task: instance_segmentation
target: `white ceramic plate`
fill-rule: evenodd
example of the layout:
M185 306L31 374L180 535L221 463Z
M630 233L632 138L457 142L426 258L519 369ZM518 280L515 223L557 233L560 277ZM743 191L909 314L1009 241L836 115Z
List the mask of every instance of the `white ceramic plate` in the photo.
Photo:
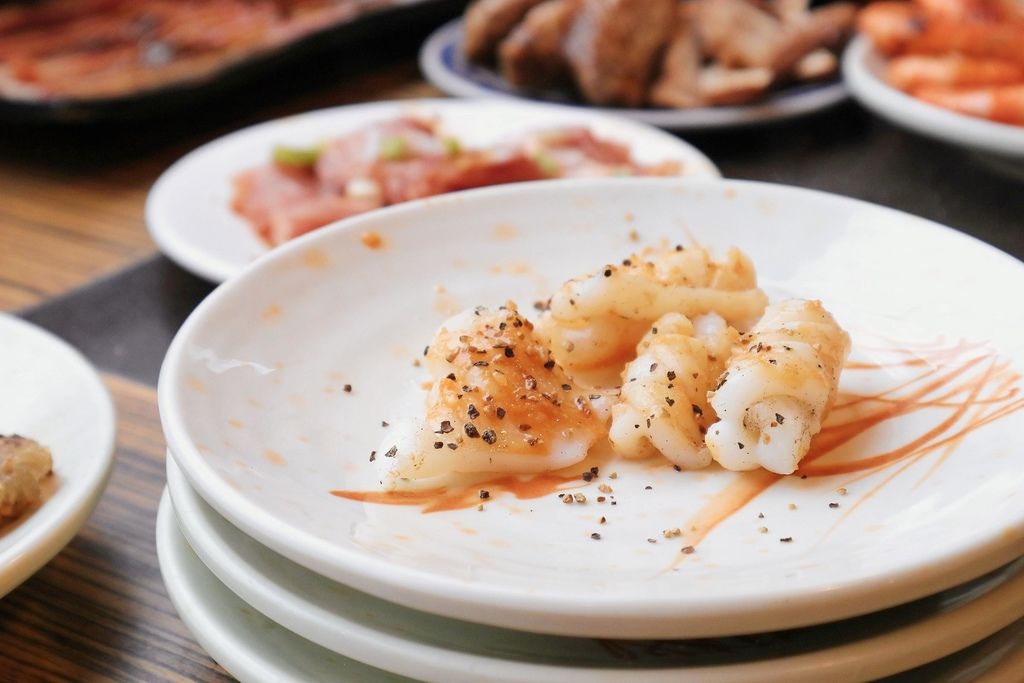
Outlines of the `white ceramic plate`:
M219 664L244 683L270 681L372 683L400 683L409 679L369 667L306 641L263 616L233 594L203 565L178 529L170 500L166 494L161 501L156 530L158 552L162 574L169 594L179 614L196 639ZM1019 662L1024 661L1024 619L975 645L935 663L884 679L887 683L1019 683ZM818 681L827 668L818 670ZM475 682L484 672L476 672ZM673 683L684 679L672 677Z
M1005 124L959 114L921 101L890 86L883 79L884 58L874 51L869 39L858 35L847 48L842 59L843 73L852 95L864 106L894 123L918 133L956 146L983 153L986 159L1024 175L1024 127Z
M301 638L263 617L220 584L196 556L178 530L169 497L165 492L160 501L156 530L157 549L162 577L172 602L182 620L199 643L215 661L243 683L291 682L398 683L410 680L376 670L327 650Z
M1008 301L1024 287L1024 266L1010 256L950 229L889 209L812 191L749 182L620 179L570 183L546 182L486 189L393 208L358 218L285 246L216 291L196 309L172 343L160 375L159 400L167 442L192 485L216 510L249 535L303 566L358 589L427 612L525 630L604 637L687 637L749 633L831 621L901 603L962 583L1024 554L1024 433L1020 411L961 435L963 419L975 422L1021 398L996 388L1024 366L1023 312ZM367 456L389 438L380 425L401 415L400 404L424 377L413 364L441 321L456 308L516 299L528 310L568 277L617 261L641 246L697 240L714 249L740 244L757 265L770 296L819 296L854 335L856 362L902 359L911 347L933 359L925 364L844 374L844 393L891 391L918 373L961 370L899 415L848 443L834 455L842 461L923 443L939 450L865 474L783 479L722 520L690 556L679 559L690 538L659 539L663 528L689 528L710 503L731 509L729 497L752 480L720 469L681 474L659 463L617 463L616 507L594 501L600 481L579 484L591 502L570 508L553 495L525 501L494 495L485 508L422 514L418 508L365 504L331 496L333 489L375 489L379 484ZM964 389L942 396L969 379L988 403L963 404ZM373 251L358 247L363 230L379 232L387 248ZM997 353L1010 364L979 375ZM590 539L605 514L600 543ZM957 345L962 338L985 346Z
M0 313L0 434L19 434L36 440L51 449L55 471L46 484L47 498L39 508L16 521L0 525L0 597L11 591L47 562L69 542L88 518L105 487L113 459L115 432L114 410L109 395L95 371L81 355L64 342L31 324Z
M833 683L854 682L893 674L963 649L1010 624L1024 612L1024 559L985 577L908 605L854 619L795 631L693 641L606 641L532 634L437 617L387 602L325 579L289 561L239 531L209 507L190 487L169 453L167 461L169 491L180 530L204 564L237 596L273 621L330 650L389 671L437 683L476 683L482 670L492 682L549 681L616 683L628 667L630 680L639 683L743 683L754 680L764 683L814 683L826 668Z
M848 93L841 80L790 87L773 94L762 101L747 105L708 107L685 109L633 108L608 108L575 104L578 111L599 111L670 130L703 130L769 123L805 115L826 109L846 99ZM461 51L463 20L457 19L437 29L422 46L419 58L421 70L431 83L449 95L472 98L490 97L527 101L541 100L563 103L572 103L565 94L554 92L526 94L511 86L493 70L469 63Z
M678 138L639 124L583 110L551 105L508 102L467 102L447 100L415 100L345 106L307 113L252 126L204 145L172 165L153 186L146 205L146 220L151 234L161 251L185 269L213 282L225 281L269 249L254 234L248 224L231 210L232 179L241 171L266 162L275 144L307 146L371 123L404 115L437 116L444 127L470 146L482 146L513 138L526 131L568 125L586 125L599 135L629 145L636 159L647 164L664 160L680 161L685 175L699 177L719 177L718 170L703 154Z

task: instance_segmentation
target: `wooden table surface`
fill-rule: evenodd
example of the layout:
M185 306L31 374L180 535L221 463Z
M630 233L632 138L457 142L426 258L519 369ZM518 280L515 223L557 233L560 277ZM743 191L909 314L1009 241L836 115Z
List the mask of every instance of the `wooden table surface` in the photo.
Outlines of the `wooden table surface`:
M191 111L177 120L68 130L0 126L0 310L15 312L69 339L99 366L116 401L119 417L117 460L109 488L90 521L71 544L34 577L0 601L0 681L135 681L224 680L227 674L205 655L178 619L161 583L154 545L155 512L164 481L164 445L156 412L154 389L157 369L173 331L210 288L157 255L144 227L143 208L147 192L161 171L188 150L243 125L320 107L361 101L438 95L420 77L407 49L403 56L351 63L325 82L285 84L212 112ZM899 208L959 227L1019 257L1024 256L1024 236L1018 222L1024 205L1018 185L990 172L958 152L892 128L849 104L800 122L755 130L705 134L688 138L715 160L726 175L789 183L843 193Z
M80 534L41 571L0 601L0 683L39 681L213 681L234 680L204 653L181 623L165 592L157 561L154 532L157 506L165 481L165 445L158 418L154 384L115 375L117 368L102 368L118 413L116 465L104 497ZM414 62L407 59L230 121L202 129L139 157L110 164L60 165L23 157L23 145L0 132L0 311L19 312L146 260L157 252L145 228L143 209L147 192L162 171L185 152L234 128L306 110L370 100L439 96L438 92L421 80Z

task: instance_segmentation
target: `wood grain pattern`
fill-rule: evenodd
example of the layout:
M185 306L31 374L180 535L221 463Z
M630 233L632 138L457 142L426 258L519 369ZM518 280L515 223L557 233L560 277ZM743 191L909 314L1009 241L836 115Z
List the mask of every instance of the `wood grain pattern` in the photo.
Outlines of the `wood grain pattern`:
M55 681L228 681L233 680L191 638L167 597L157 563L154 532L157 506L165 481L165 446L157 413L154 389L109 375L105 379L118 407L118 449L112 477L105 495L82 531L56 558L21 586L0 601L0 682Z
M172 162L190 150L227 132L247 125L308 110L372 100L438 96L438 92L420 80L414 63L405 62L366 73L275 106L266 106L228 122L214 122L211 128L198 120L191 130L167 132L168 141L128 137L117 139L129 158L111 162L109 146L101 132L88 133L66 150L51 140L52 149L36 150L22 141L5 139L0 130L0 312L24 308L122 268L154 252L155 248L147 233L144 220L144 203L151 185Z

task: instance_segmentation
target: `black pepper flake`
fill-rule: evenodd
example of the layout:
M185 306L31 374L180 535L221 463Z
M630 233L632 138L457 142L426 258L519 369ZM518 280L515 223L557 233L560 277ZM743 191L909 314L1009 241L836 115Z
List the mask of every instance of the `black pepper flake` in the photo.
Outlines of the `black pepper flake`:
M793 541L793 537L784 537L779 539L781 543L789 543Z
M596 466L592 466L589 471L592 475L597 476L599 473L599 468Z
M605 496L598 496L596 499L598 503L602 503L606 500Z
M612 271L609 267L608 269L605 269L604 274L605 277L609 277L612 275Z
M667 379L670 381L674 381L676 377L676 373L673 371L668 371L667 374Z
M721 378L717 386L716 387L716 391L722 387L726 383L728 375L727 371Z
M429 349L429 345L424 347L423 354L424 356L428 355Z
M655 325L655 327L652 327L652 334L658 334L658 329Z
M345 384L343 387L343 391L347 393L351 393L352 391L352 385L350 384Z
M777 363L776 359L769 359L768 361L772 366L777 365Z
M696 550L694 546L690 545L682 547L681 549L681 553L684 554L693 554Z
M514 352L512 347L505 347L504 350L504 355L509 358L514 357Z
M436 449L441 449L444 445L442 441L435 441L432 446Z
M548 302L538 300L533 303L534 308L539 311L543 311L548 310L549 306Z
M555 365L555 361L553 360L549 360L544 363L544 368L549 370L553 369Z
M520 431L527 432L531 430L531 425L527 424L523 423L525 424L520 424L518 427Z
M479 493L479 498L482 499L486 499L490 498L490 494L489 491L485 490L480 490Z
M656 369L657 369L658 365L657 363L653 363L650 365L649 372L653 373Z
M757 514L759 519L763 519L765 517L763 513L763 512Z
M739 442L737 442L737 444L740 450L743 450L745 447L743 443Z
M673 406L675 402L673 399L669 397L665 397L665 401L669 407Z
M464 426L464 430L467 436L471 438L479 438L480 435L476 427L471 423L466 423Z
M496 442L496 434L493 430L489 429L483 432L482 438L487 444L492 445Z
M471 420L475 420L480 415L479 411L473 403L468 406L467 413Z
M678 472L681 472L682 470L681 466L677 465L673 465L673 469Z
M458 446L457 445L456 443L450 442L447 445L448 448L452 450L456 450Z
M601 398L602 397L598 394L590 394L589 397L590 400L597 400Z
M601 538L601 534L596 532L595 532L590 535L591 539L596 540L600 540Z
M582 478L585 482L589 482L593 480L593 475L591 472L587 471L582 474Z
M369 459L370 462L374 462L376 459L376 451L374 450L370 452Z
M450 373L445 377L448 379L452 381L456 381L456 377L454 373Z
M653 490L653 487L651 485L647 485L646 487L645 485L645 490Z
M622 265L627 267L632 265L632 261L631 260L627 258L622 261Z
M499 419L503 419L505 417L506 413L505 409L499 406L496 410L496 415Z
M780 425L784 423L784 418L781 414L777 413L775 415L776 420Z
M393 446L385 453L385 457L387 457L392 458L396 456L398 452L397 446Z
M681 245L676 245L675 247L675 251L678 252L680 252L684 250L684 247Z
M703 412L701 408L697 404L693 404L691 405L692 411L697 417L702 416Z
M485 367L489 365L489 361L479 360L473 363L474 366L481 367Z
M445 420L441 422L439 430L434 433L445 434L450 433L454 429L450 421Z
M387 426L388 428L389 424L387 421L382 420L381 425L381 426L386 428Z
M830 502L828 505L830 509L835 509L840 507L839 503L835 502Z

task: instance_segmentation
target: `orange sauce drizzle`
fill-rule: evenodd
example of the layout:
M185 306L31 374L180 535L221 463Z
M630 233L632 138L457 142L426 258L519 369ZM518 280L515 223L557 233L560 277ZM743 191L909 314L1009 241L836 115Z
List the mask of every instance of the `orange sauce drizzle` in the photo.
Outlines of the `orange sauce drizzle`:
M428 513L470 508L484 502L480 491L487 491L489 499L499 493L508 493L519 499L535 499L573 486L566 486L571 482L582 484L581 473L590 466L586 461L575 466L571 473L563 471L543 473L531 476L506 475L475 483L470 486L462 486L454 488L441 487L416 491L360 491L332 490L331 495L346 499L379 504L400 505L421 505L423 513Z
M942 465L970 433L1024 408L1024 399L1016 385L1022 377L1010 368L1010 364L979 343L962 341L950 346L884 349L885 354L899 358L877 362L852 361L845 364L848 371L924 368L918 375L873 394L840 394L823 428L816 436L796 475L809 478L859 473L853 482L896 464L900 466L845 510L841 521L907 469L931 453L942 450L940 456L920 481L927 479ZM579 475L593 464L594 457L565 470L529 476L505 475L469 486L412 491L331 491L334 496L371 503L423 506L423 513L469 508L481 503L480 490L487 490L491 497L504 492L521 499L532 499L584 484ZM683 544L696 547L710 532L773 485L786 477L764 470L741 472L684 525ZM854 458L830 458L841 446L887 422L928 408L947 412L934 426L897 447L878 453L858 453ZM688 555L680 553L668 568L676 567Z
M1021 377L991 351L971 356L982 344L961 341L954 346L929 350L892 349L890 353L909 356L896 361L847 363L844 370L879 370L897 367L926 367L925 371L909 380L875 394L840 396L821 431L814 437L811 448L795 475L815 478L860 472L859 480L881 469L900 464L895 471L874 486L847 509L833 528L902 473L925 456L943 448L943 453L921 481L932 475L969 434L992 422L1024 408L1024 401L1015 385ZM784 477L763 470L742 473L711 500L686 524L689 531L685 543L694 547L716 527ZM927 408L948 408L950 412L934 426L899 447L883 452L830 462L820 462L844 444L888 421ZM680 554L668 568L676 567L688 556ZM980 366L984 369L971 375L970 371ZM844 420L842 416L851 412L856 414ZM908 393L893 395L908 388Z

